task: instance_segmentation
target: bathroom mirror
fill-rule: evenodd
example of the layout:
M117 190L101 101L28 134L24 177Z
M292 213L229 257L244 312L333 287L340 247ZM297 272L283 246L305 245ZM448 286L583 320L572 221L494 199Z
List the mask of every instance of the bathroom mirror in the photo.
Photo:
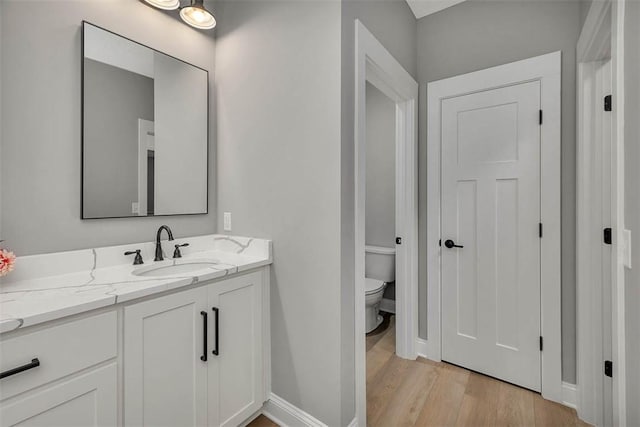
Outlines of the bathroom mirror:
M208 71L83 21L82 32L82 214L82 219L190 214L207 214L208 202Z

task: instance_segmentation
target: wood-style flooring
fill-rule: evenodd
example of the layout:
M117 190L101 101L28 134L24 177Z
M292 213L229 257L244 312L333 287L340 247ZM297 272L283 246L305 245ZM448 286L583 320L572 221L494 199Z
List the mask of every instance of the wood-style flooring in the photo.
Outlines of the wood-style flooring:
M422 358L415 361L404 360L395 355L395 316L390 316L386 330L384 323L375 331L367 336L367 422L370 427L413 426L550 426L588 426L577 417L575 410L544 399L537 393L449 364L432 362Z
M395 316L385 316L385 323L366 337L367 361L367 423L369 427L392 427L467 426L471 427L492 426L554 427L575 426L589 426L577 418L575 410L544 399L537 393L449 364L432 362L422 358L412 362L395 356ZM248 425L252 427L272 427L277 425L262 415Z
M249 427L280 427L275 423L265 416L264 415L260 415L250 423L246 426Z

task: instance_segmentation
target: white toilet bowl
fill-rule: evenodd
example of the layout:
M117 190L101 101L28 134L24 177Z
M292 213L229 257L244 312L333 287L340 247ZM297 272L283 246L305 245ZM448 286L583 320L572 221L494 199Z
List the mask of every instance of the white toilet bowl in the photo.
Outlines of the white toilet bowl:
M365 246L365 315L366 321L365 328L367 333L371 332L381 324L383 319L378 313L379 309L387 283L392 283L395 279L395 248L391 248L371 246Z
M379 313L380 304L387 284L384 282L376 279L366 278L365 281L365 317L366 321L365 328L367 333L371 332L377 328L382 323L383 318Z

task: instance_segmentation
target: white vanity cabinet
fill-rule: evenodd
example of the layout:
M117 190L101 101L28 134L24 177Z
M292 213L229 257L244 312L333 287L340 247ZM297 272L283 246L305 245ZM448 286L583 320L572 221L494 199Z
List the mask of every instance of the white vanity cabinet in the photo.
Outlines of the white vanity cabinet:
M272 244L267 240L225 235L206 235L179 239L189 245L182 257L142 266L134 265L122 253L136 247L146 254L153 253L154 243L145 242L127 245L21 257L16 271L0 281L0 427L17 426L147 427L174 426L230 427L244 425L260 412L270 393L270 330L269 287Z
M124 307L124 425L129 426L149 425L158 426L237 426L261 408L264 400L263 323L263 294L262 271L258 271L156 298Z
M0 380L0 426L110 426L118 424L117 353L117 315L113 311L14 336L0 341L0 371L6 376Z

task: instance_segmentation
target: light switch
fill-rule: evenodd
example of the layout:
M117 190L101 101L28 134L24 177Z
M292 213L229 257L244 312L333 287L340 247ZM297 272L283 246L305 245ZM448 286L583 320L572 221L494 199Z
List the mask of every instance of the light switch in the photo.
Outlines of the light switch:
M223 219L224 217L224 231L231 231L232 227L231 222L231 213L229 212L224 212Z
M632 255L631 230L624 229L623 232L623 242L624 246L623 251L623 262L625 267L631 269L632 267Z

